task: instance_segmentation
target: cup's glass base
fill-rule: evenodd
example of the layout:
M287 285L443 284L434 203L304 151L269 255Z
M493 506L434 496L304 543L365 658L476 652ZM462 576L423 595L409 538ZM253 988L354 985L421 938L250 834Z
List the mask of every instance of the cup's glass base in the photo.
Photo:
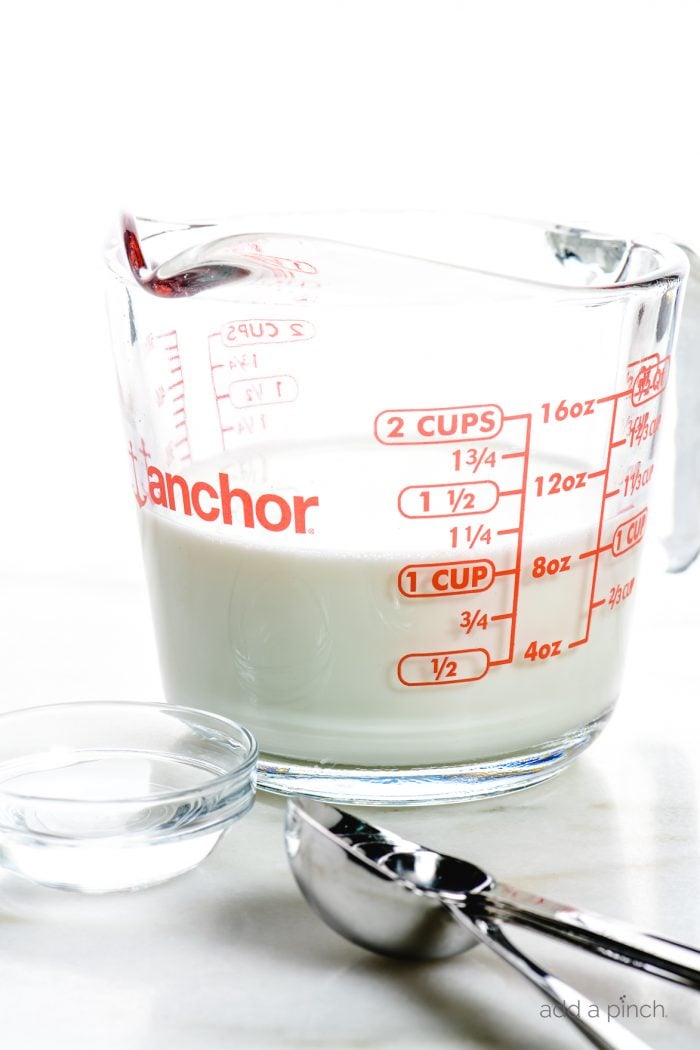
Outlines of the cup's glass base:
M282 795L302 795L324 801L360 805L393 806L414 806L461 802L495 796L525 788L544 781L560 772L595 739L610 717L609 710L597 719L555 741L549 741L526 753L511 754L490 760L428 767L369 768L316 763L261 753L258 765L258 788Z

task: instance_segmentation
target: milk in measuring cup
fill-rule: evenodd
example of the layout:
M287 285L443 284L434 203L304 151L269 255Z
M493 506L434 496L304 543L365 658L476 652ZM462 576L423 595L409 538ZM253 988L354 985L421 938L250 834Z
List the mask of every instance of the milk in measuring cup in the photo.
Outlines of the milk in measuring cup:
M622 651L637 570L636 510L620 495L601 520L601 488L593 479L571 492L586 470L581 464L531 456L522 501L523 459L506 447L496 450L494 462L482 462L476 483L415 484L436 477L433 449L387 449L359 441L269 443L177 469L182 481L171 484L171 500L156 489L162 505L149 501L140 513L143 547L167 699L220 712L250 726L266 753L348 765L405 766L468 762L531 750L601 718L612 707L619 690ZM599 542L617 544L617 555L592 557ZM489 466L501 489L497 507L492 506ZM555 478L575 479L558 502ZM556 490L538 500L537 486ZM230 496L235 487L251 497ZM471 455L462 445L452 455Z

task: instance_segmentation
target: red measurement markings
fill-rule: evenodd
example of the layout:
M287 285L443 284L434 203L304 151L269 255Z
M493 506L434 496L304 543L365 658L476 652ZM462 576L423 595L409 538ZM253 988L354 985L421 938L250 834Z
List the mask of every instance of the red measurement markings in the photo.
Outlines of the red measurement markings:
M290 375L273 375L247 380L238 380L231 383L226 393L218 395L218 399L230 398L231 404L238 409L283 403L295 401L298 396L298 385L296 379Z
M634 577L622 584L617 584L611 588L607 599L596 604L607 604L611 610L615 609L618 605L629 598L633 590L635 582L635 578Z
M497 484L491 481L479 481L477 482L465 482L460 485L448 484L407 486L398 494L398 509L405 518L435 518L457 516L489 512L497 505L499 498L499 490Z
M261 365L260 357L257 351L249 351L245 349L229 351L225 356L225 360L212 365L212 375L216 369L223 369L223 372L219 372L217 378L220 386L226 380L226 374L235 370L244 374L257 371ZM213 339L219 336L210 336L210 348Z
M585 416L590 416L594 414L596 401L593 399L580 402L570 402L566 399L562 399L558 404L551 402L546 402L541 405L543 412L543 421L545 424L553 421L560 422L570 419L576 419Z
M562 639L540 643L538 640L531 641L526 648L523 654L524 659L534 662L547 660L562 654Z
M629 442L630 448L638 447L648 440L656 436L660 426L662 417L661 413L650 419L650 413L647 411L640 415L629 419L627 423L627 430L629 434Z
M222 348L220 333L213 333L209 338L210 375L215 399L223 448L235 446L236 438L260 433L268 429L268 420L262 411L251 414L250 410L293 402L297 399L299 391L296 378L288 374L253 376L231 382L231 371L235 368L239 374L258 369L260 363L258 359L264 351L242 351ZM243 410L248 410L248 414L242 415ZM287 322L299 325L303 322Z
M465 546L470 550L474 550L478 544L483 544L490 545L492 540L491 528L481 523L475 526L469 525L460 527L456 526L450 529L451 543L451 547L454 549L461 545ZM463 544L460 544L460 540L463 540Z
M240 258L247 259L269 270L278 275L294 278L317 275L319 272L316 266L307 261L265 253L261 250L254 250L240 253Z
M219 336L225 348L235 348L253 345L278 344L305 341L315 337L315 327L310 321L302 319L264 318L245 318L225 323L214 335Z
M467 448L455 449L452 453L455 471L466 470L475 475L483 465L488 468L495 468L497 461L497 453L488 446L477 446L473 445Z
M489 404L432 408L400 409L386 410L378 414L374 423L375 438L381 443L388 445L400 444L404 445L450 443L465 441L481 440L498 435L503 427L504 417L502 409L498 405Z
M228 395L226 388L220 389L222 378L225 384L226 369L224 362L218 359L221 355L220 347L214 345L216 338L210 335L208 343L210 366L210 374L221 434L222 446L226 449L226 433L232 430L222 412L222 403Z
M598 555L612 549L612 544L608 542L608 544L582 552L578 556L579 559L584 559Z
M511 619L511 628L508 654L506 658L490 662L492 666L513 663L515 651L515 640L520 594L520 586L522 570L523 542L527 482L529 469L530 451L532 424L532 418L531 414L519 415L505 418L509 420L525 419L526 429L524 448L521 453L513 453L507 454L511 459L522 455L523 463L522 481L520 492L520 509L517 528L505 530L499 530L498 535L514 534L518 536L516 555L516 560L513 572L514 576L513 600L511 612L493 616L491 620L504 619Z
M426 598L486 591L493 584L495 573L495 564L489 559L474 560L434 563L427 563L407 565L399 571L397 584L399 592L406 598Z
M619 398L625 395L613 395L615 396L598 399L598 404L612 402L612 408L605 468L602 476L604 480L603 496L601 502L596 542L595 547L592 552L586 552L579 557L594 556L594 561L585 633L583 637L567 644L570 649L589 642L590 632L598 574L605 512L605 500L615 493L606 492L610 472Z
M413 687L462 683L479 680L485 676L489 667L489 653L483 648L469 649L437 652L411 653L404 655L399 661L397 667L397 676L403 686Z
M665 389L668 381L670 366L670 357L660 358L658 354L654 354L630 365L631 397L632 405L639 406L648 402L659 396Z
M464 610L461 615L460 626L468 636L476 629L485 630L488 628L489 618L487 613L479 608L475 610Z
M613 394L597 398L596 400L596 404L604 404L618 401L630 395L631 393L631 388Z
M221 427L222 436L225 442L225 435L231 433L240 437L250 437L264 433L267 429L267 418L263 412L251 413L237 417L234 424Z
M559 472L554 472L548 476L538 476L534 479L537 497L550 496L585 488L588 478L593 477L603 476L606 471L600 471L589 476L585 471L569 475L563 475Z
M173 440L167 445L169 452L168 461L188 462L191 458L186 410L185 393L177 332L173 330L159 335L150 334L147 341L150 367L154 362L157 373L163 379L155 390L156 401L160 410L170 410L172 417Z
M610 545L613 557L619 557L640 543L644 535L649 510L644 509L618 526L615 531Z
M652 463L643 468L640 461L633 468L624 478L621 488L625 497L632 496L648 485L653 475L654 468L654 464Z
M536 579L540 579L546 576L552 576L567 572L571 570L571 554L558 557L553 557L549 559L545 556L534 557L532 571L532 577Z

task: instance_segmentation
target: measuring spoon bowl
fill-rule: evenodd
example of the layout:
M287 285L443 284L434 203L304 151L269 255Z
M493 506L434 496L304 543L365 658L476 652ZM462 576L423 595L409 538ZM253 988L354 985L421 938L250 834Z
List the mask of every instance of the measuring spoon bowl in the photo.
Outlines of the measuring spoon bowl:
M604 1050L643 1050L647 1045L613 1021L602 1019L592 1021L568 1011L567 1004L590 1002L575 989L547 972L507 940L500 923L471 913L468 902L493 885L490 876L474 865L428 850L325 804L292 799L288 803L285 839L290 865L301 891L314 911L337 933L369 950L397 958L423 961L448 958L483 942L562 1010L562 1015L582 1031L592 1044Z
M293 870L312 906L324 907L331 925L337 917L338 886L326 889L316 861L335 864L337 877L343 874L342 858L353 867L412 893L415 900L401 909L399 921L392 910L378 920L372 912L372 900L341 904L351 917L349 938L358 929L369 931L363 945L372 948L379 934L392 953L411 958L443 958L472 946L469 929L465 927L462 940L445 930L443 913L445 905L457 904L473 920L521 925L555 937L616 962L633 967L677 983L700 988L700 950L640 930L629 924L525 892L499 881L470 862L433 851L323 803L295 799L288 804L288 849ZM401 921L400 944L392 938L392 923ZM291 853L295 836L300 839L294 858ZM426 928L430 933L427 947L422 941ZM302 846L306 846L306 853L297 861ZM333 896L327 903L324 896L330 892Z
M403 850L407 844L333 807L309 800L292 799L288 803L285 833L286 849L293 874L306 900L323 921L343 937L371 951L397 958L412 960L448 958L478 944L477 936L455 923L436 894L420 896L408 881L401 881L384 864L395 850Z

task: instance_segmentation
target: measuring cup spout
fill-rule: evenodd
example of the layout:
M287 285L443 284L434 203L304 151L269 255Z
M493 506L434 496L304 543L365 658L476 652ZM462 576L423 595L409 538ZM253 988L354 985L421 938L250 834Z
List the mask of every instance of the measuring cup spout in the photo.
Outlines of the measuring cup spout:
M249 276L250 271L245 268L221 262L194 262L185 268L178 266L175 273L167 273L169 267L166 262L151 270L147 265L137 230L137 223L131 215L122 215L123 244L127 260L132 274L142 288L154 295L169 298L191 296L205 290ZM178 259L178 264L185 260Z

